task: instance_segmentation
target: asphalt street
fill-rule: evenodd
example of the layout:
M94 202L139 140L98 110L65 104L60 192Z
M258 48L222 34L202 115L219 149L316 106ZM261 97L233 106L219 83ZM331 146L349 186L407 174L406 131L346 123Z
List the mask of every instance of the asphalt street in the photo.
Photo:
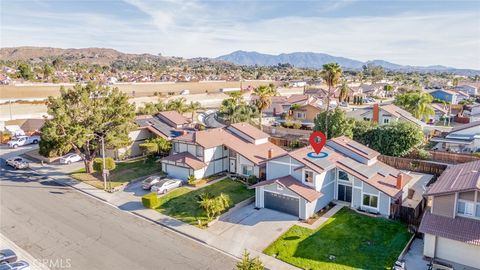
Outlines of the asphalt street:
M30 171L17 171L6 167L4 159L0 159L1 168L0 185L0 232L37 259L45 263L52 269L201 269L234 269L235 260L224 254L158 225L120 210L79 192L69 187L61 186L45 177Z

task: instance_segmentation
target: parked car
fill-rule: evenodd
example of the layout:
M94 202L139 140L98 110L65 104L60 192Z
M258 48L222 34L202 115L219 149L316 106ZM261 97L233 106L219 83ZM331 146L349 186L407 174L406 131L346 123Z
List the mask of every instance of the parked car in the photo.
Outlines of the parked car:
M18 136L11 140L7 143L10 148L18 148L16 147L32 144L37 144L40 140L40 136Z
M6 165L10 166L16 169L24 169L29 168L29 164L26 160L21 157L14 157L6 160Z
M152 192L156 192L158 194L164 194L172 190L181 186L183 182L181 180L175 179L163 179L156 183L157 184L152 185L151 190Z
M12 263L16 261L17 261L17 256L13 250L9 249L3 249L1 250L0 251L0 263Z
M341 101L339 105L342 107L349 107L349 106L348 102L344 101L342 101L342 103Z
M22 260L11 263L4 263L0 264L0 270L30 270L30 266L28 262Z
M61 158L60 158L59 162L62 164L69 164L83 160L81 159L83 158L79 155L74 153L71 153L66 155Z
M142 188L146 190L150 190L152 186L153 185L157 183L161 180L166 178L166 176L151 176L147 178L142 182Z

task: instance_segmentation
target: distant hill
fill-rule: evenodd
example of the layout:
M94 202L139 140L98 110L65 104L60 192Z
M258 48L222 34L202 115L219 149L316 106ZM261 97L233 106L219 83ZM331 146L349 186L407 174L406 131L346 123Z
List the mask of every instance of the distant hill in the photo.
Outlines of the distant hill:
M46 47L15 47L11 48L0 48L0 59L4 60L17 61L15 60L41 61L47 59L54 59L60 57L67 63L95 64L104 65L108 65L119 60L130 60L141 59L155 61L161 61L166 59L165 57L148 54L129 54L120 52L113 49L105 48L92 48L70 49L66 49Z
M229 54L217 57L216 59L231 62L238 65L246 65L271 66L279 64L279 63L284 64L288 63L296 67L305 68L321 68L323 64L334 62L336 62L345 69L358 70L364 65L373 64L371 65L381 66L387 70L409 72L415 71L422 72L448 72L468 76L480 74L480 70L463 69L459 69L437 65L424 67L418 66L406 66L392 63L382 60L375 60L364 62L347 58L334 56L322 53L304 52L297 52L285 54L274 55L258 53L258 52L236 51Z

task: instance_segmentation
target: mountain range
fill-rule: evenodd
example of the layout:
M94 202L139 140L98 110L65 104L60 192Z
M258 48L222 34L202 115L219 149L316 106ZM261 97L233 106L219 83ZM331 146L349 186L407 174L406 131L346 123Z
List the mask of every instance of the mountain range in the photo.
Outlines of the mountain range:
M253 51L249 52L245 51L236 51L229 54L220 56L215 59L233 63L239 65L245 65L250 66L254 65L263 66L273 66L279 64L285 64L287 63L300 68L321 68L323 64L334 62L338 63L343 68L349 70L360 70L365 65L370 65L381 66L387 70L406 72L446 72L469 76L476 75L480 75L480 70L464 69L460 69L438 65L432 66L419 66L401 65L382 60L374 60L364 62L343 57L334 56L323 53L304 52L284 53L277 55L265 54Z

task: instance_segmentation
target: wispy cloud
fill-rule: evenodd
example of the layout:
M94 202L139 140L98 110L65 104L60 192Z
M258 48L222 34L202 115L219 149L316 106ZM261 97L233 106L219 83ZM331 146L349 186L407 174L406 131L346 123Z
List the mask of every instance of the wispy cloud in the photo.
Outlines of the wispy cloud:
M480 69L480 10L465 10L461 12L438 11L426 13L413 10L395 14L381 14L365 16L360 13L348 16L321 16L348 9L360 3L348 0L329 2L306 2L318 11L318 16L314 12L305 17L300 7L298 12L290 11L286 5L290 2L270 2L263 5L259 2L186 1L174 0L162 1L126 0L129 9L133 8L141 15L125 18L119 13L105 13L91 11L60 13L50 10L19 11L26 17L18 23L2 23L2 46L30 45L68 47L87 47L92 46L111 47L128 52L146 52L189 57L205 56L214 57L239 49L256 51L273 54L298 51L322 52L361 60L382 59L402 64L419 65L441 64L450 66Z

